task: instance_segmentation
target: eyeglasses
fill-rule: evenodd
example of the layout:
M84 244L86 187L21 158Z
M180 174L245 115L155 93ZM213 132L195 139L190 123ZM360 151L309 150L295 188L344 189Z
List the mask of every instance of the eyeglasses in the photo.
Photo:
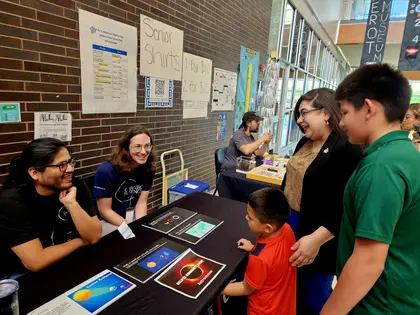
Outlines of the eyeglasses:
M303 117L301 118L305 118L306 115L312 112L317 111L323 109L321 108L315 108L313 109L308 110L304 110L300 112L299 113L299 117L297 118Z
M143 148L146 153L150 153L153 147L151 144L147 144L143 146L141 145L134 145L130 146L131 149L137 153L141 153L143 150Z
M46 165L46 167L58 167L61 172L65 172L67 169L69 164L74 168L76 164L76 159L74 158L72 158L67 161L65 161L59 164L51 165Z

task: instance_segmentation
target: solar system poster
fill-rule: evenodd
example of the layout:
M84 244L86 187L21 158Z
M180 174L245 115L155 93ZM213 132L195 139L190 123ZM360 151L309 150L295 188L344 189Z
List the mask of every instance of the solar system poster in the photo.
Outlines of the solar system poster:
M84 282L75 288L63 294L35 310L28 314L31 315L57 314L73 315L78 315L97 314L111 304L136 287L136 285L114 273L108 270L104 270L104 271Z
M172 231L169 235L195 245L215 229L223 223L221 220L203 215L199 214L190 219L182 225Z
M169 210L159 215L154 217L148 222L142 225L145 227L161 232L166 234L173 230L180 225L190 218L196 215L198 213L178 207L174 207Z
M199 297L204 290L209 286L225 267L227 265L206 258L195 253L190 249L189 249L159 276L154 280L158 283L187 297L195 299Z
M113 268L129 276L142 283L145 283L171 263L185 251L187 247L164 238L162 238L146 248L140 253L128 259Z

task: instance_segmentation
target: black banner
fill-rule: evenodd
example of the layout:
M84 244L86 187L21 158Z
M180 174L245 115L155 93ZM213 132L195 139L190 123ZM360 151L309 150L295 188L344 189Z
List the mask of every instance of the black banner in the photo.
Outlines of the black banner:
M420 28L420 0L409 0L406 20L400 55L399 59L398 68L404 71L416 71L420 70L419 44Z
M391 12L392 0L371 0L371 1L367 23L364 43L361 60L361 65L370 64L377 64L382 62L385 48L389 22Z

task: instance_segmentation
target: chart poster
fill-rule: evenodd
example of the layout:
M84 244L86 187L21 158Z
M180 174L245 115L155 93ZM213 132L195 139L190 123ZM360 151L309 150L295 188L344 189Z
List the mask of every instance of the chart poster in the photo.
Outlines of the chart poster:
M209 102L184 100L183 103L183 119L194 118L207 118L208 114L208 103Z
M145 108L165 108L169 107L169 108L173 107L173 80L157 78L146 76L145 79Z
M0 123L15 122L20 122L21 120L20 107L20 103L0 103Z
M98 314L108 306L136 287L133 283L108 270L106 270L93 277L71 290L61 295L44 305L29 313L29 315L61 314L66 315L83 315Z
M234 109L235 98L236 94L237 78L237 73L232 72L217 68L215 68L214 71L213 87L212 96L212 111L230 111Z
M209 286L225 267L226 265L222 264L199 255L195 253L190 249L189 249L181 256L157 278L154 280L158 283L187 297L195 299L199 297L202 292Z
M182 89L181 100L188 100L205 102L209 102L210 98L211 84L212 64L212 60L195 55L183 52L183 57Z
M392 0L371 0L365 35L365 38L362 52L361 65L382 63L386 42L386 40L391 12Z
M235 121L235 130L238 129L242 122L242 117L244 114L246 112L255 110L256 97L257 89L257 85L259 66L260 53L250 49L242 46L240 56L240 68L236 98Z
M136 74L137 64L137 28L129 25L125 24L79 9L79 30L82 86L82 113L87 114L129 112L136 112L137 104L137 78Z
M168 210L150 219L150 221L143 224L143 226L152 229L166 234L173 230L189 219L197 214L197 213L189 210L177 207L173 207Z
M420 43L420 2L417 0L409 0L408 4L408 8L405 25L404 32L399 59L398 69L404 71L420 71L420 56L419 51Z
M63 141L72 141L72 118L71 114L67 113L40 112L39 112L34 112L34 139L48 137L57 139Z
M219 226L224 222L220 220L200 214L199 214L190 219L186 222L175 229L168 234L173 237L174 237L195 245L199 242Z
M129 276L142 283L145 283L171 263L188 248L184 246L167 239L161 238L156 242L144 249L140 252L116 266L115 269Z
M184 33L180 30L151 18L144 15L140 15L140 73L141 75L174 80L181 80L182 74L183 44Z
M227 115L227 114L220 113L219 115L218 113L217 125L216 136L216 140L219 141L225 140L226 134Z

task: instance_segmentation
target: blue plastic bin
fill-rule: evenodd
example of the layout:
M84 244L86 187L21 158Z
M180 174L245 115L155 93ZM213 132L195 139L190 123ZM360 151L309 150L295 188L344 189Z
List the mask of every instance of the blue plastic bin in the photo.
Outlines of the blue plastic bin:
M171 203L185 196L194 192L208 192L210 189L210 185L204 182L196 180L185 180L168 189L169 199L169 203Z

